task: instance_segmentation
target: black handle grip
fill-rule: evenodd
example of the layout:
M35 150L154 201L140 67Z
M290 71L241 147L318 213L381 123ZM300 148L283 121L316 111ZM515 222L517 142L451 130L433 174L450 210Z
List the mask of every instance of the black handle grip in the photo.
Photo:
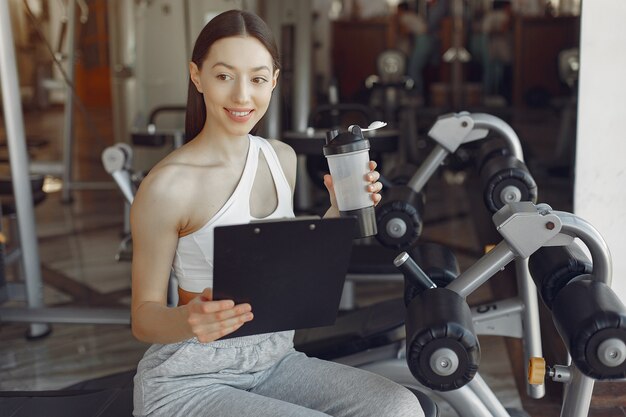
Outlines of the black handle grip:
M394 260L394 265L403 272L405 278L411 282L415 286L421 289L427 290L428 289L437 288L436 284L429 277L417 264L410 256L407 252L401 252Z

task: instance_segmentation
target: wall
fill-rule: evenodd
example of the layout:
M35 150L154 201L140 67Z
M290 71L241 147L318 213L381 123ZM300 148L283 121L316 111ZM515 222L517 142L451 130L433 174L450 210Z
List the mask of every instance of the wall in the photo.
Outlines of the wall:
M583 2L581 26L581 58L575 191L574 203L575 213L595 226L607 241L613 257L613 288L622 300L626 301L626 140L624 125L626 118L626 80L624 76L626 72L626 30L624 24L626 17L626 2L622 0L596 0Z

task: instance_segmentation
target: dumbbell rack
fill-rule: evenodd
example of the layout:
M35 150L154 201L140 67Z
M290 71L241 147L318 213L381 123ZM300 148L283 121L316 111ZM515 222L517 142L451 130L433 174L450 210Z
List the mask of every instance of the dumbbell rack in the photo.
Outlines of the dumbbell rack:
M588 276L589 282L575 281L561 289L565 302L560 299L558 315L555 311L555 321L562 337L568 346L568 351L578 353L574 357L574 365L556 368L567 384L566 394L563 401L562 416L583 417L588 414L595 378L623 378L625 373L623 349L626 330L624 322L615 327L614 321L626 315L626 309L610 290L611 272L611 262L609 250L599 233L587 222L569 213L552 211L549 206L532 204L527 202L509 204L494 215L493 220L504 240L464 272L443 290L454 293L463 299L516 258L527 258L543 246L568 246L578 237L588 247L593 260L593 276ZM417 378L431 388L438 387L438 381L428 382L432 372L445 378L445 373L432 367L434 363L459 364L458 358L451 350L447 357L439 351L436 362L430 361L430 368L424 365L429 359L411 357L411 353L417 351L412 344L420 342L420 323L428 323L430 319L424 319L418 304L424 300L417 299L417 304L410 303L407 314L407 362ZM594 338L600 338L597 351L585 351L592 366L580 360L580 340L584 335L577 334L578 322L582 323L591 315L598 315L603 319L593 326L600 326ZM451 393L462 392L464 383L477 394L485 405L491 404L489 391L484 387L482 379L471 379L472 369L459 369L470 377L459 383L458 375L452 373L445 390L457 388L454 384L461 385L461 389L439 393L447 400ZM599 294L593 300L582 304L586 306L586 311L579 314L567 309L572 297L584 301L585 294ZM507 416L501 411L489 409L489 414L474 410L472 416ZM610 320L604 319L605 314L619 318ZM470 323L468 332L475 333Z

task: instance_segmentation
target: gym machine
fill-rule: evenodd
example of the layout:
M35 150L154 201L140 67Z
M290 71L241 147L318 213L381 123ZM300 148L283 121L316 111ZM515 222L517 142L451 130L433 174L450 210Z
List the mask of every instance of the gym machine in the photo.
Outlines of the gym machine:
M36 175L49 175L61 177L62 182L62 202L67 203L72 202L72 190L107 190L115 188L111 182L91 181L80 181L75 178L74 169L74 161L75 141L74 126L75 122L74 111L76 106L89 121L89 115L77 95L75 89L75 84L77 36L77 20L84 24L88 21L89 11L87 3L83 0L70 0L66 2L59 2L59 6L62 10L61 27L56 52L39 28L39 23L30 8L28 2L24 2L25 9L36 31L50 53L52 61L57 67L62 76L63 80L60 84L64 86L65 92L63 135L62 142L62 158L58 161L30 161L29 166L29 172ZM104 141L97 131L92 131L93 135L100 143ZM54 82L50 80L45 85L54 86ZM65 42L67 50L64 54L62 49ZM77 8L81 12L78 18Z
M458 150L461 145L486 138L490 131L500 134L510 150L510 157L505 161L485 163L484 175L487 186L485 190L485 200L491 210L500 208L506 203L524 200L531 201L536 198L536 186L525 165L522 148L518 137L511 127L499 118L488 114L464 112L440 116L427 134L437 143L422 164L404 185L394 186L385 195L385 199L377 209L378 225L379 233L376 238L385 246L404 250L415 244L421 233L422 220L420 215L424 199L422 191L429 180L448 156ZM522 177L523 181L512 181L507 175L514 178Z
M406 253L399 255L394 262L403 272L409 284L422 290L407 305L407 321L406 358L410 371L422 384L439 391L453 390L472 382L479 364L480 356L474 321L470 320L469 308L464 301L467 296L514 258L527 258L534 253L532 272L545 304L551 309L556 327L570 354L572 363L568 366L557 365L547 371L549 377L567 384L561 416L583 417L588 414L593 388L594 380L621 379L626 378L626 308L610 288L611 276L611 260L608 248L599 233L588 223L572 214L554 211L548 206L522 202L508 205L494 215L493 220L504 240L445 288L439 289ZM534 386L541 386L546 373L545 361L540 358L531 358L529 368L529 381ZM574 238L580 238L592 254L593 268L574 242Z
M405 186L395 186L385 194L385 199L377 209L379 240L383 246L354 245L354 253L364 250L371 258L389 249L410 251L411 255L429 261L428 273L438 284L444 286L458 276L458 265L449 250L433 245L417 245L422 223L421 214L423 199L420 195L426 183L449 154L455 152L462 144L485 138L490 130L499 133L508 144L506 151L488 150L481 158L481 175L483 179L485 203L492 212L508 203L522 200L535 201L537 194L536 185L523 162L522 150L517 135L504 121L489 115L461 113L441 116L428 134L438 143L423 164ZM407 366L396 358L402 357L404 334L398 329L404 322L403 306L396 300L390 300L364 309L357 310L339 318L337 324L331 329L310 330L297 333L296 343L299 348L310 354L373 370L408 386L413 377L401 377ZM541 346L535 289L527 271L526 260L521 258L515 262L520 297L479 306L470 309L476 327L480 334L509 336L525 339L525 357L540 356ZM467 413L467 403L473 404L487 416L505 416L506 411L479 377L472 385L479 394L471 393L472 389L463 389L445 394L447 400L460 414ZM362 269L358 275L352 266L345 285L360 279L382 279L389 272L377 265L368 272ZM528 384L527 391L532 398L541 398L544 394L543 387ZM410 285L405 292L405 299L413 295ZM381 235L382 228L389 232L387 236Z
M349 271L342 301L343 309L353 308L353 284L360 281L402 280L401 275L391 266L391 262L400 250L408 250L417 244L422 233L424 205L424 189L427 183L447 157L455 152L464 144L484 139L492 132L499 134L506 145L504 151L489 150L481 159L480 172L483 184L485 203L492 213L509 202L522 201L537 201L537 187L524 162L523 151L518 137L512 128L503 120L488 114L462 112L440 116L429 131L429 136L436 142L435 146L419 168L405 181L384 190L384 199L376 208L378 234L376 238L381 245L355 245L354 254L354 262ZM486 141L484 146L490 145L490 141Z
M626 378L626 308L610 287L610 276L600 276L593 272L595 268L577 244L571 244L567 246L541 248L531 259L531 272L540 290L544 304L551 310L554 324L569 353L569 364L547 367L544 358L531 358L528 377L531 384L543 384L545 377L566 384L564 403L560 416L586 417L590 403L595 380L614 380Z
M430 391L447 402L462 417L502 417L522 414L504 408L477 372L480 358L476 334L499 334L514 337L523 337L520 317L531 307L519 301L511 300L469 308L464 299L514 259L526 259L543 247L568 246L578 237L590 250L593 261L593 282L586 283L577 278L567 283L562 274L536 274L535 281L543 294L555 294L552 305L555 322L573 357L574 364L567 368L555 367L549 373L567 380L569 393L564 400L562 415L580 417L587 415L594 379L625 378L626 367L623 347L626 334L625 308L610 290L611 261L609 251L600 235L591 225L573 214L553 211L547 205L535 205L530 202L515 202L507 205L494 214L493 222L504 240L444 288L433 285L430 275L420 271L407 253L401 253L393 262L405 275L408 289L405 293L406 311L406 339L400 333L392 344L389 337L385 346L361 343L368 350L341 357L334 360L381 374L414 390ZM584 298L591 298L572 303L569 297ZM533 387L542 387L535 380L531 380ZM349 318L339 317L338 322L349 321ZM382 339L382 332L370 339ZM595 348L584 348L592 341ZM535 374L536 364L528 369ZM371 309L381 311L380 305ZM562 294L557 288L566 288ZM540 330L534 327L531 334ZM553 302L560 300L556 308Z
M441 116L429 133L437 144L420 169L415 173L406 186L395 186L385 194L385 199L377 209L379 241L382 227L396 234L381 240L382 246L368 245L355 245L353 253L363 252L371 263L351 269L345 284L362 279L380 279L399 276L392 275L379 264L380 254L388 255L395 250L405 249L422 262L428 262L428 275L442 287L458 276L458 266L453 254L445 248L431 244L417 244L421 229L422 197L417 198L428 180L447 156L465 143L485 138L490 130L500 133L509 145L505 151L488 150L481 158L485 202L492 212L508 203L523 200L535 201L537 193L535 183L523 162L522 150L517 136L505 122L490 115L462 113ZM337 324L331 328L298 331L296 335L296 345L306 353L378 372L414 389L420 389L411 376L407 374L406 363L397 359L405 356L403 325L405 321L403 304L397 300L390 300L362 309L356 310L338 318ZM533 352L541 352L541 346L536 296L524 259L518 259L516 265L520 297L470 308L474 325L480 334L509 336L525 339L525 357L539 356ZM505 416L509 415L479 376L469 388L461 388L445 394L438 393L463 417L471 409L478 409L485 416ZM543 387L528 385L527 391L534 399L544 396ZM414 296L414 288L410 286L405 290L405 300ZM416 220L406 213L421 215ZM387 220L387 225L381 227L381 219ZM467 404L476 405L468 408Z
M23 116L21 110L14 45L7 2L0 2L0 77L2 84L3 105L7 134L7 143L10 161L12 187L14 195L21 252L21 258L24 274L24 281L21 292L28 307L0 307L0 321L31 323L27 334L29 338L45 337L50 331L49 323L85 323L108 324L130 324L130 315L128 309L45 308L43 298L43 286L36 235L32 187L30 182L29 167L25 141ZM75 3L71 0L70 5Z

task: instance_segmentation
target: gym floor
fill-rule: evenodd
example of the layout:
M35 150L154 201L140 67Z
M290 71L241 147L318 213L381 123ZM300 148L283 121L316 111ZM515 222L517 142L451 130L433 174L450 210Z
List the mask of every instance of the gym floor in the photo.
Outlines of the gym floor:
M46 305L116 307L128 305L130 300L130 263L114 260L122 237L124 212L121 194L116 190L101 191L74 191L72 203L62 203L60 192L52 192L35 210ZM51 390L60 389L81 381L133 369L148 346L133 339L128 326L110 325L54 325L52 335L40 340L25 340L26 324L0 323L0 390ZM528 164L539 186L539 201L548 203L555 209L572 211L572 181L563 168L569 162L555 156L556 142L561 128L558 108L545 108L522 111L509 111L504 118L513 126L523 143ZM462 271L482 254L481 243L472 218L467 187L461 175L449 172L433 179L428 191L426 222L423 239L447 244L456 251ZM482 359L480 373L506 407L524 408L536 417L559 416L559 394L553 394L542 400L529 401L517 386L516 361L521 360L504 337L481 337ZM76 179L83 181L111 181L100 163L100 154L103 148L113 143L109 110L90 109L89 122L77 111L76 116L76 147L74 151ZM63 119L63 109L53 108L46 111L25 111L26 135L32 139L46 139L49 144L30 148L32 160L60 160ZM357 284L357 304L362 305L401 295L402 285L381 282ZM626 415L623 407L608 406L594 399L590 416L614 417ZM470 297L470 304L497 299L497 290L486 284ZM455 416L454 412L442 404L442 417ZM421 123L426 129L432 121L433 114ZM0 138L4 137L4 124L0 122ZM6 156L6 148L0 148L0 157ZM10 226L7 218L3 219L5 228Z

